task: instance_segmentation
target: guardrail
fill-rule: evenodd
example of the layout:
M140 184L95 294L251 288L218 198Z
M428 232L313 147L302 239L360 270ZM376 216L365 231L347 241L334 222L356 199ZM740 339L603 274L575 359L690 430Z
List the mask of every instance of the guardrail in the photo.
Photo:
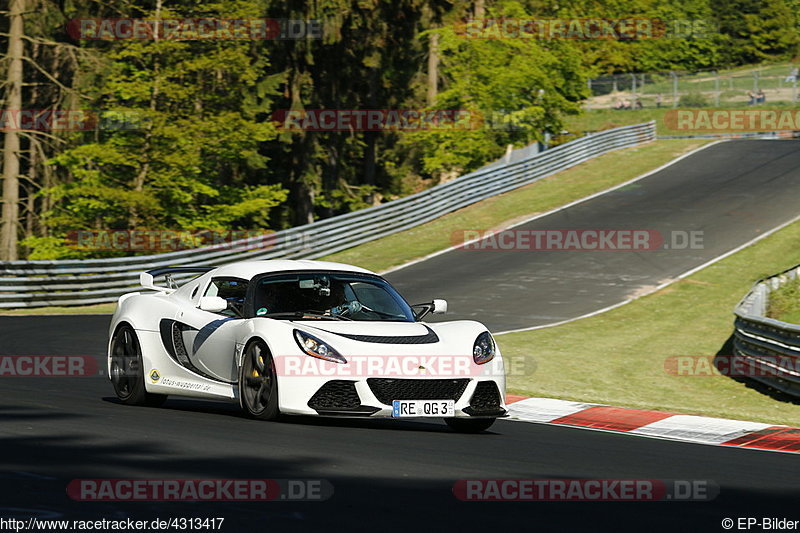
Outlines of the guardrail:
M758 281L735 308L735 327L733 343L733 357L750 369L745 375L785 393L800 397L800 325L784 322L767 317L769 294L789 281L797 278L800 273L800 264L785 271Z
M655 121L607 130L578 139L524 159L500 166L492 165L416 194L376 206L270 234L263 239L262 245L255 246L252 240L152 255L90 260L18 261L0 263L0 308L85 305L115 301L120 295L138 288L138 275L142 270L175 265L218 265L241 260L285 258L317 258L414 227L484 199L509 191L614 150L655 140Z

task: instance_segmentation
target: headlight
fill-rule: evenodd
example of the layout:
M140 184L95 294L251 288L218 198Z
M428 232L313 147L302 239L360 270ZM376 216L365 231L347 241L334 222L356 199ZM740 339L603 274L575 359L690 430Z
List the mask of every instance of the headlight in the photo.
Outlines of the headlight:
M328 344L308 333L298 330L294 330L294 337L300 348L308 355L332 362L341 363L347 363L347 360Z
M475 341L473 349L473 359L476 364L483 364L489 362L494 358L496 350L495 343L490 333L487 331L480 334Z

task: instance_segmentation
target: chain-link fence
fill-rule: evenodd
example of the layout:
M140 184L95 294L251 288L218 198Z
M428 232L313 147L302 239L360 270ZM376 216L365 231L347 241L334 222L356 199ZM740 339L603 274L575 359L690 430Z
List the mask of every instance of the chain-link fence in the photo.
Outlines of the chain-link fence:
M666 72L662 73L637 73L610 75L588 80L592 96L586 102L587 109L630 109L668 107L742 106L772 103L793 104L798 102L798 83L800 76L800 66L781 64L743 71L722 72L712 71L689 73Z

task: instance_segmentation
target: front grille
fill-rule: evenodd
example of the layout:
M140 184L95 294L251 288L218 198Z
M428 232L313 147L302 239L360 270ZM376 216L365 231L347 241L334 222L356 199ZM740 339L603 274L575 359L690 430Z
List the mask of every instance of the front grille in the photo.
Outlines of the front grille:
M360 406L360 399L355 387L355 382L343 380L334 380L326 383L318 390L308 402L308 406L316 410L331 410L354 409Z
M461 396L469 383L469 379L406 379L368 378L367 382L371 390L382 404L391 405L393 400L458 400Z
M494 412L501 408L501 400L499 390L494 381L484 381L478 383L470 401L470 405L474 413L487 412Z

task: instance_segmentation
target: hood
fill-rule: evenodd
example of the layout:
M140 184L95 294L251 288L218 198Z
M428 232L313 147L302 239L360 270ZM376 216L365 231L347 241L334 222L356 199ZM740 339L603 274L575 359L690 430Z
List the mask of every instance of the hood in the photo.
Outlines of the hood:
M310 321L299 321L295 323L308 328L357 341L390 344L432 344L439 341L437 334L427 325L423 323L401 322L387 322L347 321L332 322Z
M433 323L344 321L336 322L307 320L292 322L293 327L304 330L332 344L336 349L350 353L374 354L379 353L417 353L421 351L431 354L447 354L472 353L473 344L478 335L487 329L482 324L472 321L460 321Z

